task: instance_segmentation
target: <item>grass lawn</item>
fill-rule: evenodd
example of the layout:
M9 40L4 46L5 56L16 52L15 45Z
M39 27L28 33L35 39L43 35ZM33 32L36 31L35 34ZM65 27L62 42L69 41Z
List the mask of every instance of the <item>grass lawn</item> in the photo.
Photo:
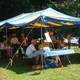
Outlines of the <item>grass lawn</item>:
M80 65L80 56L79 52L80 54L80 49L78 48L72 47L70 47L76 51L76 53L69 56L72 63L73 64L68 64L70 63L66 60L68 59L63 59L63 55L61 59L64 67L63 71L61 68L62 67L56 67L44 69L43 70L41 69L37 70L32 68L32 65L34 64L28 64L31 62L26 63L25 61L25 63L22 67L22 60L20 59L17 60L17 59L14 60L13 65L14 66L10 66L10 64L5 70L5 68L9 61L8 59L3 59L5 60L1 59L0 60L0 80L80 80L80 67L79 69ZM3 74L7 76L4 78L2 77L2 73L6 73L5 74Z

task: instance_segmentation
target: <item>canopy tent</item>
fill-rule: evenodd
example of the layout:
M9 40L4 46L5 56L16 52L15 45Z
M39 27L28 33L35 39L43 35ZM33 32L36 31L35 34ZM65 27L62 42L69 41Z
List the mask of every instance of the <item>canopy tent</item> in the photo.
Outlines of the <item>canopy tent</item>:
M21 14L21 15L8 19L0 22L0 26L6 27L15 26L23 27L31 25L33 25L33 27L36 26L38 26L38 24L41 28L44 24L45 27L47 24L48 27L52 26L53 28L54 26L58 27L73 26L77 25L78 27L80 24L80 18L73 17L59 12L51 8L47 8L47 9L36 12L30 13ZM42 37L42 27L41 29L41 39ZM43 59L42 56L41 58ZM43 61L42 64L43 66Z
M8 22L20 20L21 19L26 17L24 16L27 16L33 13L25 13L27 14L23 13L21 14L16 16L2 21L0 23L0 29L3 29L5 27L10 27L10 29L16 29L20 27L17 26L16 28L16 25L11 24Z
M62 27L69 26L76 26L74 25L79 26L80 24L80 18L70 16L57 11L51 8L47 8L47 9L35 12L29 13L24 13L14 17L0 22L0 26L2 26L3 24L4 27L17 26L21 27L30 25L34 25L36 23L35 27L36 26L38 25L36 24L44 24L49 26L50 25L59 27L64 26Z

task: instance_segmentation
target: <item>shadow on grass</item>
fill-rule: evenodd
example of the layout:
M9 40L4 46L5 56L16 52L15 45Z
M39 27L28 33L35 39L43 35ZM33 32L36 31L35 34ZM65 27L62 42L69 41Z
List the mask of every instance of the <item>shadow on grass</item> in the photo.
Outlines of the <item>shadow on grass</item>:
M80 64L80 54L78 53L74 53L76 54L72 54L68 55L69 59L72 65L73 64ZM61 59L64 66L66 66L70 64L67 58L64 59L64 56L62 56L62 59Z
M15 59L13 60L13 64L11 67L10 65L6 68L9 70L13 71L18 74L21 74L33 71L35 71L37 70L32 68L32 67L34 64L34 59L29 59L25 60L23 66L22 63L22 59ZM71 62L71 64L80 64L80 54L76 54L78 53L70 55L69 54L69 58ZM9 61L9 59L1 59L0 62L0 67L5 68L7 65ZM64 59L64 56L60 56L61 58L62 63L64 67L67 67L67 65L70 65L67 59ZM30 75L39 75L40 73L41 72L36 73L38 72L34 72L34 73ZM52 69L56 68L60 68L61 66L57 67L52 68Z
M36 75L39 75L41 73L39 72L33 72L35 73L31 74L31 76L34 75L32 76Z
M8 71L9 70L13 71L18 74L27 73L27 72L36 71L36 70L31 67L34 65L34 61L33 63L34 59L28 60L26 61L25 59L23 66L22 64L22 60L20 59L14 59L13 61L13 65L11 67L10 64L7 68L6 67L9 61L8 59L1 59L0 62L0 67L4 69L6 68ZM37 73L36 75L38 75Z

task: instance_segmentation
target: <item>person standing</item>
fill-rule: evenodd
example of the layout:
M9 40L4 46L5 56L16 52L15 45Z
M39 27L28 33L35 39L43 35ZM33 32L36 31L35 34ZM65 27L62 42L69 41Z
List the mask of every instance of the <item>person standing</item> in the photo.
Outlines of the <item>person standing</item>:
M70 49L71 45L71 33L68 33L67 37L68 43L68 49Z
M19 42L17 37L15 33L12 34L11 43L11 47L13 47L13 53L15 54L19 46Z

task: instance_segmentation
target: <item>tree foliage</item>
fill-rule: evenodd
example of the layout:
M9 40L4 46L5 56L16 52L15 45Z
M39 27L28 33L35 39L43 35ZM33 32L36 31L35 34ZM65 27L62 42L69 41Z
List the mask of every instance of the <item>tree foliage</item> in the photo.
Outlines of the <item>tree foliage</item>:
M80 5L80 0L0 0L0 20L5 20L3 19L9 18L18 14L25 12L28 13L26 12L31 12L44 9L49 7L53 7L52 8L64 13L74 16L78 16L79 18L80 14L79 16L80 12L80 9L79 11Z
M7 19L14 16L24 12L26 13L40 10L45 9L49 7L50 7L63 13L74 16L79 17L80 17L80 9L79 11L80 7L80 0L0 0L0 21L5 20L3 19ZM77 35L77 30L79 30L78 28L76 31L76 29L72 29L72 31L75 30L75 31Z

